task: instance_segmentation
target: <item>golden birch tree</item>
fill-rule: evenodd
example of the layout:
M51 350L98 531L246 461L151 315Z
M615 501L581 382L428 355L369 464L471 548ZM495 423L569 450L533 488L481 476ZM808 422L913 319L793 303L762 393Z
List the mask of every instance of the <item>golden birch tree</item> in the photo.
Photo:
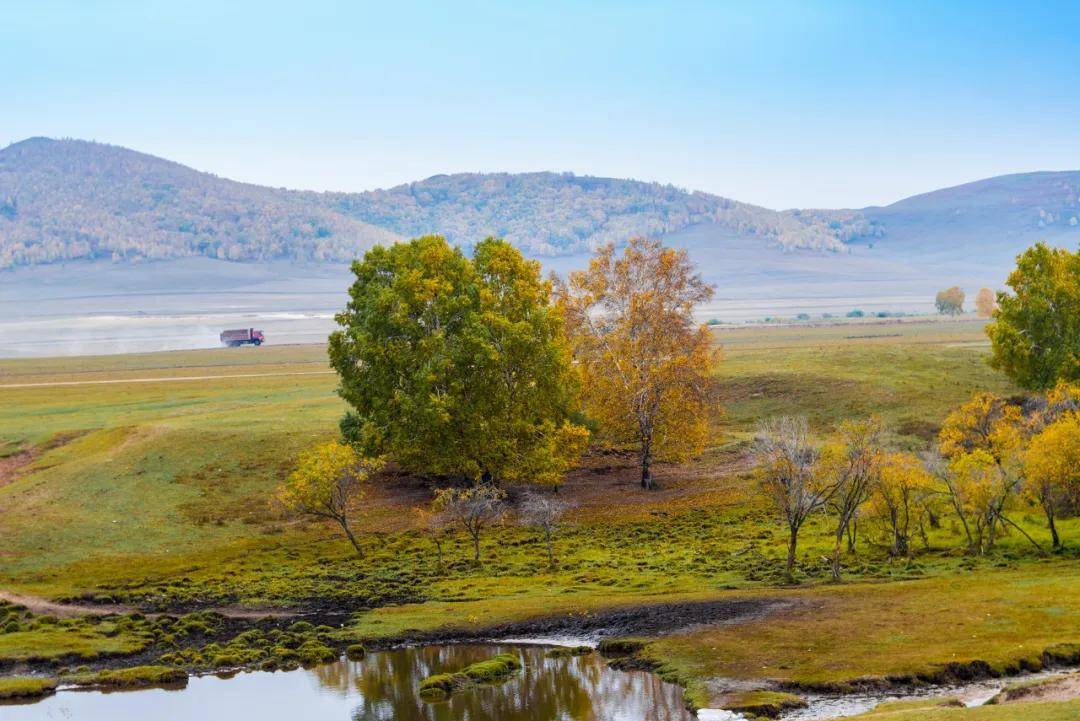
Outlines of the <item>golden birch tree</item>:
M634 443L639 454L641 487L653 488L652 464L655 458L682 460L701 452L706 438L710 394L709 372L720 357L707 327L694 321L694 307L712 298L713 290L696 271L685 250L667 248L657 241L638 238L630 241L621 255L612 243L599 250L586 271L574 272L556 287L557 303L562 312L576 368L580 376L585 413L600 424L602 434L612 441Z

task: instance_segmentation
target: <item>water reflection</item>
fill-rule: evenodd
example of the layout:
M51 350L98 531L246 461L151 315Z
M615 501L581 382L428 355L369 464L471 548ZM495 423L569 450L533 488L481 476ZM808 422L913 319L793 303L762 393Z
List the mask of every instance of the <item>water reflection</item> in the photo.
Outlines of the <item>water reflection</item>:
M373 653L360 662L341 661L313 669L283 673L245 673L228 680L209 677L193 679L183 691L151 690L109 695L93 692L62 692L31 706L13 706L0 708L0 717L14 719L110 719L114 721L199 719L203 721L237 721L250 718L265 721L305 719L335 721L642 721L689 721L695 717L684 710L682 690L649 673L612 671L598 656L548 659L542 647L461 645L402 649ZM426 703L416 695L420 680L433 673L454 671L505 650L521 654L525 668L505 683L471 689L441 703Z

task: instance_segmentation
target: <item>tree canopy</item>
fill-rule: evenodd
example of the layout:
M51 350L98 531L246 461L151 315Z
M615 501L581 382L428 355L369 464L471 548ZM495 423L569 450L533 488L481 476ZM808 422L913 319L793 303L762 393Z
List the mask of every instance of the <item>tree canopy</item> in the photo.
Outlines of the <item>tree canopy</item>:
M489 238L476 246L472 260L438 236L425 236L406 243L374 248L352 266L356 277L346 309L336 317L341 329L330 335L330 362L340 375L339 393L354 409L342 422L343 434L367 455L387 455L412 471L482 480L555 484L585 448L588 432L571 420L576 390L560 311L549 303L551 284L541 278L539 262L526 260L508 242Z
M983 287L979 290L975 300L976 309L979 316L985 318L992 318L997 308L997 303L995 293L988 288Z
M351 528L349 519L355 505L364 496L360 486L381 464L381 460L359 458L351 447L337 442L329 442L314 446L300 455L297 467L277 490L277 499L288 512L331 520L338 524L359 555L363 555L361 547Z
M1080 254L1038 243L1023 253L1008 280L1012 293L999 293L995 321L986 328L992 343L992 365L1007 374L1021 386L1031 389L1051 388L1058 380L1071 381L1080 380Z
M935 300L935 305L939 313L945 315L958 315L963 313L963 305L966 297L964 292L959 286L954 286L937 293Z
M558 302L565 315L587 414L599 422L604 433L614 441L635 443L640 453L642 487L652 487L650 466L654 456L679 460L701 451L707 430L709 373L720 357L708 327L693 320L694 307L712 297L713 290L697 273L685 250L666 248L659 241L631 239L620 258L611 244L599 250L586 271L573 272L558 288Z

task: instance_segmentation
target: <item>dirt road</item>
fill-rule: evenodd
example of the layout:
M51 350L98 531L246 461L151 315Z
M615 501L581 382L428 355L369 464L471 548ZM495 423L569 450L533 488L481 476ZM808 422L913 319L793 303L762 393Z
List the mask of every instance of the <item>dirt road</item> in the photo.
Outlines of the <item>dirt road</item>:
M193 376L178 376L143 378L133 378L69 381L58 381L8 384L0 384L0 389L9 389L70 386L139 383L175 382L226 379L295 376L326 375L334 374L332 369L322 371L301 371L266 373L225 374Z

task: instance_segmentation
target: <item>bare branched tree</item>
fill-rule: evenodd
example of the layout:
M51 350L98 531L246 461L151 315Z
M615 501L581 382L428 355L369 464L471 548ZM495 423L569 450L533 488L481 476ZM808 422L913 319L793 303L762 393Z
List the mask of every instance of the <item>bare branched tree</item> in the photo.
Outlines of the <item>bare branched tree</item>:
M438 512L444 513L464 528L472 540L474 548L474 561L480 562L480 539L483 529L496 522L502 517L506 510L505 506L506 492L490 484L479 484L472 487L463 489L453 488L446 488L438 490L432 507Z
M789 534L786 573L789 581L793 581L799 531L810 516L830 501L836 486L818 473L819 451L810 441L805 418L782 417L762 424L757 432L752 449L761 489L780 513L788 528Z
M562 524L563 517L572 506L570 502L550 496L535 494L529 494L522 503L519 513L520 522L525 526L539 529L543 532L550 566L555 567L555 560L553 550L553 538Z

